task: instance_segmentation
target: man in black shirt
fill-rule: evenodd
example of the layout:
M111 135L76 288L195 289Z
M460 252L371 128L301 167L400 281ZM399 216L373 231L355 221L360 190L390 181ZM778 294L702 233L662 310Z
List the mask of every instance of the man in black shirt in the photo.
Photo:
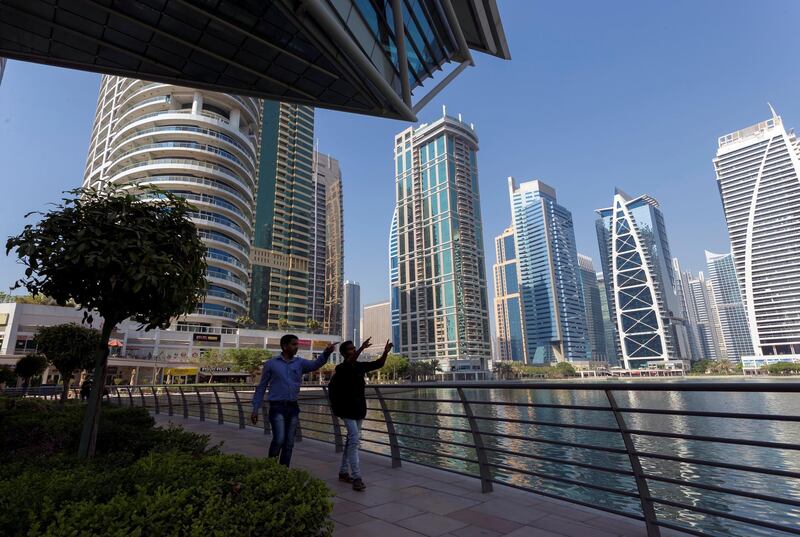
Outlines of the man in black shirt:
M363 491L366 487L360 473L358 450L360 441L361 424L367 413L367 408L365 394L365 374L383 367L386 361L388 354L392 347L392 343L387 341L381 357L377 360L369 362L359 362L358 357L362 351L371 345L369 337L358 350L351 341L343 342L338 349L345 360L335 368L335 372L329 384L329 392L333 411L335 415L343 420L347 430L347 438L339 474L340 481L351 483L355 491Z

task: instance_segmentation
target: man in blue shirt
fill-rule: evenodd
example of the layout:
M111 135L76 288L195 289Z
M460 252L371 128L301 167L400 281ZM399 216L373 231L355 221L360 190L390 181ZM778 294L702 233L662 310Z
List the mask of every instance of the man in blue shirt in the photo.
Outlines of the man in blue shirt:
M258 423L259 413L263 403L263 397L269 384L269 419L272 431L272 440L269 447L268 457L279 457L279 463L286 466L290 465L295 436L299 420L299 411L298 398L303 374L320 369L327 362L337 343L331 343L316 360L308 360L295 357L298 350L298 338L294 335L284 335L280 341L282 351L280 355L265 362L261 378L252 401L253 411L250 419L254 425Z

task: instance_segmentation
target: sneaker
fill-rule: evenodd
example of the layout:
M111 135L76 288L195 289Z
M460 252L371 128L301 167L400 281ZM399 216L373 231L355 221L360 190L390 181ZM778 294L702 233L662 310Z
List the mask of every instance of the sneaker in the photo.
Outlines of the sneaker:
M366 489L366 485L365 484L361 478L357 478L353 480L353 490L358 491L362 491Z
M353 481L352 477L347 473L339 473L339 481L345 482L348 483L352 483Z

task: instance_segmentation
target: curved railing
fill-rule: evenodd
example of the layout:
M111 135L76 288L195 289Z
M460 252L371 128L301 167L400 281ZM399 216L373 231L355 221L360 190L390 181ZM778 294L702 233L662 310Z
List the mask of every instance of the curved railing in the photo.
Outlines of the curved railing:
M498 483L639 520L645 523L648 536L658 536L662 527L702 536L800 536L800 383L782 382L598 382L478 383L426 383L367 386L368 412L362 431L363 450L389 457L395 468L407 461L478 478L485 493ZM203 385L113 386L110 397L119 404L147 407L157 414L162 412L247 426L254 385ZM343 444L343 429L330 410L326 385L301 391L301 425L299 435L329 442L340 452ZM269 432L266 403L262 423L265 434Z

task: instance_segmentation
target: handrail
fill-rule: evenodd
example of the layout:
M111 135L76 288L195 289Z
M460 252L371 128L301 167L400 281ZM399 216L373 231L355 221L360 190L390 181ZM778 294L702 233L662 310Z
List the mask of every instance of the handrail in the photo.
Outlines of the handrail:
M800 479L800 466L790 463L800 444L792 435L765 436L762 428L736 428L734 434L703 427L698 431L686 427L685 418L723 426L735 420L755 420L755 424L777 426L800 421L800 383L786 382L533 382L485 382L479 381L367 385L368 425L362 428L362 450L391 458L393 467L407 461L481 479L481 489L488 493L494 484L502 484L643 521L649 537L659 536L662 528L681 530L694 535L750 535L766 530L800 535L796 517L800 494L796 481L788 490L773 484ZM177 391L194 390L197 403L182 400L184 415L204 419L204 405L217 402L218 422L236 422L241 429L250 426L243 418L255 385L177 384ZM331 409L326 385L317 390L301 391L301 438L305 434L341 449L341 428ZM622 406L620 396L626 392L657 394L671 392L706 392L713 395L721 410L639 407L634 396ZM797 398L798 415L789 415L784 407L760 412L733 412L726 394L781 393ZM474 396L493 388L526 393L522 401ZM170 386L148 386L155 403L146 406L158 412L158 392L164 392L172 415ZM542 400L539 391L568 391L572 396ZM676 473L666 465L690 465L697 470ZM778 450L776 457L755 456L755 450ZM112 387L120 405L120 393L130 387ZM270 433L264 405L264 433ZM745 446L742 458L730 455ZM595 392L581 399L580 393ZM752 429L750 438L741 433ZM589 420L604 419L599 425Z

